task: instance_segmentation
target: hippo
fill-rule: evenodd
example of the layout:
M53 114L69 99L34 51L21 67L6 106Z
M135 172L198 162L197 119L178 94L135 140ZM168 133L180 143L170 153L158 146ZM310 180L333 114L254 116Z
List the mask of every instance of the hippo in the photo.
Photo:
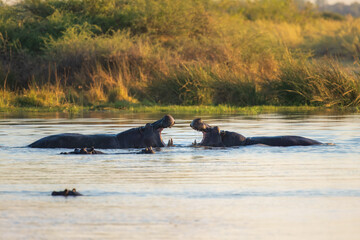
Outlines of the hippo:
M200 131L203 133L203 137L202 141L197 145L195 141L195 145L205 146L220 147L243 146L251 145L260 144L271 146L284 146L282 147L291 146L300 146L319 145L324 143L307 138L299 136L285 136L263 137L249 137L247 138L240 134L235 132L225 131L220 131L219 126L212 127L206 123L200 118L195 118L190 125L194 130Z
M104 152L97 150L93 149L95 148L93 147L89 148L84 148L78 149L80 148L75 148L74 151L70 152L62 152L59 154L104 154Z
M149 148L146 148L142 150L139 152L136 153L138 154L155 154L155 152L152 147L147 147Z
M127 130L118 134L107 134L85 135L74 133L67 133L48 136L38 140L27 146L34 148L82 148L85 146L93 146L94 148L107 149L134 148L159 147L164 147L165 145L160 134L164 128L172 127L175 123L174 118L170 115L166 115L159 120L152 123L148 123L144 126Z
M66 196L64 197L71 196L84 196L81 193L77 192L75 188L74 188L70 191L67 189L66 189L63 191L53 191L51 195L54 196Z
M92 148L84 148L78 149L80 148L76 148L71 152L62 152L59 154L80 154L84 155L89 154L107 154L103 152L98 150L95 150L94 147L90 147ZM155 152L151 146L146 148L138 152L135 153L137 154L154 154ZM168 145L171 146L171 141L170 139ZM123 153L121 154L125 154L127 153ZM131 154L130 152L129 154Z

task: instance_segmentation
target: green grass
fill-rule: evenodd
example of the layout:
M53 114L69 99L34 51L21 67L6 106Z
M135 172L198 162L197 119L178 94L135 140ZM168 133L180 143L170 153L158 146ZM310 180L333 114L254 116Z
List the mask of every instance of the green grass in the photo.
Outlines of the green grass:
M27 112L28 113L53 112L61 112L70 114L74 114L90 112L137 113L153 113L176 114L189 114L194 115L198 114L205 115L203 114L218 115L226 114L245 115L253 115L274 113L289 114L293 113L324 114L329 114L360 113L360 107L346 108L332 108L308 106L253 106L243 107L223 105L213 106L209 105L189 106L170 105L166 106L158 106L130 105L114 106L114 104L109 105L99 105L88 107L78 106L74 105L54 107L22 107L14 106L0 107L0 112L5 113Z
M310 107L306 106L296 107L291 107L269 106L260 106L242 107L222 105L216 106L203 105L195 106L187 106L171 105L169 106L147 106L131 107L125 110L132 112L152 112L175 113L203 114L230 114L253 115L265 113L288 112L298 112L317 111L322 108Z

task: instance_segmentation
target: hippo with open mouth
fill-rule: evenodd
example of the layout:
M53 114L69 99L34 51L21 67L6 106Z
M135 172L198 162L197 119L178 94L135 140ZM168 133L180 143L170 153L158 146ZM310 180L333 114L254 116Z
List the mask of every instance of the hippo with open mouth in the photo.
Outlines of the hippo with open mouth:
M242 146L260 144L271 146L300 146L319 145L323 143L307 138L299 136L285 136L263 137L249 137L247 138L240 134L239 133L220 130L218 126L212 127L206 123L202 121L201 117L196 119L194 119L190 125L194 130L201 131L203 134L203 138L201 142L196 145L205 146L221 147Z
M82 148L85 146L93 146L94 148L105 149L135 148L160 147L164 147L165 145L160 134L164 128L172 127L175 123L174 118L170 115L166 115L162 118L154 123L148 123L144 126L127 130L118 134L107 134L85 135L74 133L67 133L48 136L38 140L29 145L29 147L36 148Z

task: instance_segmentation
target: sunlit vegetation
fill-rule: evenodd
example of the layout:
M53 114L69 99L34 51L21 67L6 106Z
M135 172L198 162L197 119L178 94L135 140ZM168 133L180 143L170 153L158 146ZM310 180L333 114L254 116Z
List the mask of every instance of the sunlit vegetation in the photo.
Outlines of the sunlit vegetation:
M0 2L0 87L1 93L0 108L21 107L71 108L75 106L93 107L98 106L109 106L129 109L133 106L176 105L203 105L238 106L275 105L279 106L294 105L337 107L360 107L360 77L359 73L360 41L360 19L317 12L313 5L290 0L262 0L248 1L226 0L131 0L25 0L13 5L7 5Z

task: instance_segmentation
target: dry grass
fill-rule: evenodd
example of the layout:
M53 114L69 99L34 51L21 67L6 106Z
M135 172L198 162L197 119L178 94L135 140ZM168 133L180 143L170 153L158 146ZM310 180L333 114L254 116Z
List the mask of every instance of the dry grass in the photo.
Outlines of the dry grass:
M331 59L315 60L310 61L289 59L290 60L284 62L281 70L275 81L273 81L272 88L275 90L275 94L280 103L288 105L295 104L317 105L330 107L333 106L342 106L347 107L360 105L360 75L350 71L345 70L339 63Z

